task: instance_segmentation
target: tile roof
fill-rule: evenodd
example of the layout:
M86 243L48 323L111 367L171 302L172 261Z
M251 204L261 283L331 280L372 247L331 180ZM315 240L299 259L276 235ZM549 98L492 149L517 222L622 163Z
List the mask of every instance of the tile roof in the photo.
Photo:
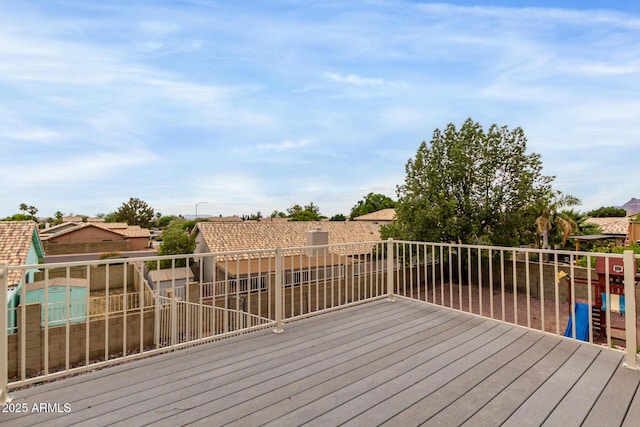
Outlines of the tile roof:
M395 208L389 208L387 209L382 209L382 210L363 215L354 218L355 221L386 221L390 222L394 220L395 216Z
M602 233L610 235L614 234L617 235L627 235L628 233L630 218L628 217L605 217L603 218L589 218L584 222L593 224L598 225Z
M66 223L44 230L41 234L41 240L47 240L59 236L63 234L70 233L85 227L97 227L125 237L145 237L149 238L151 235L149 230L136 225L137 226L129 226L125 223L84 223Z
M36 223L32 221L0 221L0 263L6 263L13 267L26 264L28 254L34 239L34 235L37 236L37 232ZM20 283L21 271L11 271L9 274L9 286L14 286Z
M264 257L259 259L259 258L235 260L225 260L217 262L217 267L221 270L235 277L252 274L264 274L268 272L275 272L276 257ZM284 256L282 267L284 271L303 268L310 268L310 269L334 266L340 266L348 264L354 264L356 261L352 258L346 258L335 255L327 254L327 256L313 257L311 258L305 255L297 254L295 256Z
M348 243L360 243L377 241L381 239L379 228L377 225L367 222L356 222L352 221L344 222L317 221L257 222L245 222L238 223L211 223L201 222L197 224L195 230L196 236L201 235L210 252L250 251L277 248L300 248L307 245L307 231L321 229L328 232L329 244L334 245ZM362 253L363 248L346 247L332 249L343 254L348 252L355 253Z
M126 226L126 228L122 229L110 228L110 230L120 233L126 237L143 237L150 238L151 234L149 229L143 228L137 225L133 226ZM98 226L102 226L104 224L97 224Z
M227 216L225 217L208 217L207 216L206 221L211 222L242 222L242 218L238 216Z

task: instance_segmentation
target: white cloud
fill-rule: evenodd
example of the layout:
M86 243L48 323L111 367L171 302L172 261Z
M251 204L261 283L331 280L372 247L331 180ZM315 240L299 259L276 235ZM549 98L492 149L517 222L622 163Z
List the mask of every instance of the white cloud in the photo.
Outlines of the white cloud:
M272 144L259 144L256 149L267 151L283 152L284 151L297 150L308 146L314 141L311 139L304 139L296 141L287 139L280 142Z
M384 80L380 78L371 78L363 77L353 74L342 75L337 73L325 73L325 77L333 81L338 83L342 83L356 86L360 87L367 86L382 86L386 84Z

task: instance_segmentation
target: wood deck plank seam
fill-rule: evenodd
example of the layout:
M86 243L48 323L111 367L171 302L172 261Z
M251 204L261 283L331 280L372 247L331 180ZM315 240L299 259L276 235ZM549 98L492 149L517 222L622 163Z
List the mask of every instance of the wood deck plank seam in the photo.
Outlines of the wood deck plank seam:
M589 413L616 371L616 367L622 359L622 355L613 355L612 352L605 351L601 351L582 376L566 394L553 411L552 410L542 424L552 426L561 424L564 425L583 424ZM577 407L584 408L588 406L590 411L580 412L572 410ZM597 389L597 393L589 392Z
M421 425L430 425L455 424L460 425L469 420L472 416L483 408L490 400L494 396L500 393L510 386L517 378L531 366L547 356L560 342L560 340L554 339L551 336L545 335L534 345L542 347L542 351L533 353L529 351L518 357L524 360L517 364L517 359L504 366L481 383L475 386L432 416ZM460 406L464 406L469 409L465 412L465 418L461 419Z
M549 413L555 408L560 400L573 385L591 363L594 357L587 354L582 354L586 351L594 351L593 347L588 349L583 346L579 346L572 353L551 375L547 376L543 382L534 392L530 394L522 404L507 418L503 424L505 426L522 426L525 419L524 425L541 425L547 415L542 419L535 418ZM584 367L582 361L588 358L592 360ZM562 387L566 388L562 392Z
M579 345L568 341L560 340L556 346L543 358L531 366L516 378L502 391L494 396L481 408L461 425L471 427L489 424L499 425L508 419L537 388L543 383L542 379L546 379L554 373L577 349ZM484 416L489 411L489 417Z
M107 403L106 407L101 408L101 410L106 411L111 406L123 408L117 402L129 396L121 396L114 400L110 400L106 397ZM198 384L207 383L210 377L215 377L215 372L211 373L206 373L203 377L203 374L198 375L199 379ZM374 340L377 338L372 334L365 331L369 330L365 328L364 333L361 331L355 334L358 335L363 335L361 339L368 340ZM414 319L412 320L418 323L415 328L420 329L424 327L424 323L423 319ZM236 370L244 371L243 374L245 378L249 378L253 376L253 374L245 369L236 368ZM185 378L184 382L189 383L184 388L194 388L194 382L189 378ZM143 392L148 394L153 392L152 388L148 387L149 381L144 384L145 388ZM403 321L393 327L402 330L404 324L406 328L407 322ZM434 312L428 312L428 316L434 316L434 319L437 319L438 310ZM286 346L283 351L290 353L293 348ZM175 393L176 388L173 388L168 392L161 394L166 395L171 393ZM238 383L238 377L230 380L234 385ZM233 375L235 372L225 372L225 376ZM227 384L217 384L218 388L224 387ZM313 345L305 341L305 345L311 346ZM353 340L347 339L347 341L353 343ZM164 388L164 384L162 384L158 387ZM140 398L140 392L135 396ZM182 372L176 375L178 376L182 376ZM341 342L335 345L343 345ZM449 316L453 313L448 311ZM276 375L273 371L271 375ZM156 399L159 395L155 394ZM101 415L95 414L96 417ZM326 335L324 339L328 339ZM220 379L219 375L216 379Z
M622 425L622 427L635 427L640 419L640 382L638 382L634 396L625 415Z
M83 382L97 380L105 376L117 375L121 372L134 371L140 371L139 366L143 364L145 369L152 369L155 364L167 365L167 360L177 359L181 361L184 366L189 363L191 357L197 361L206 363L215 362L220 365L221 360L226 359L225 355L213 350L219 347L214 343L210 343L208 349L201 348L198 352L189 352L188 349L176 351L171 353L172 357L164 359L160 356L155 357L153 361L149 360L150 363L141 363L135 364L136 361L132 361L130 367L123 367L120 369L94 376L84 376L76 381L72 381L75 385L79 385ZM299 334L285 336L290 340L295 337L301 338L302 342L313 336L325 336L328 332L345 329L338 325L332 328L324 328L313 333L305 335ZM233 348L229 350L227 354L231 364L235 364L239 361L237 347L238 343L236 341ZM402 311L399 307L395 312L394 316L398 316L400 320L406 317L410 317L411 313L418 313L425 310L411 311ZM351 326L362 324L362 328L370 328L372 324L377 324L379 321L371 322L361 321L363 322L350 322ZM53 389L47 392L54 393L58 387L67 388L62 383L52 383ZM274 347L270 347L267 351L263 344L255 348L258 350L273 352ZM267 342L272 341L272 332L267 332L264 337ZM290 344L281 344L274 349L285 348L289 349ZM202 352L211 353L204 361L201 357ZM47 398L41 394L34 394L38 399L43 400ZM254 359L257 355L247 355L245 360L249 360ZM175 369L167 368L169 373L176 373ZM245 347L243 349L243 353L250 353L250 350ZM16 393L16 399L21 397L19 393ZM385 322L381 318L378 323ZM432 312L437 314L440 310Z
M619 364L608 384L604 387L600 395L589 412L585 420L584 425L603 425L603 423L617 425L621 426L637 391L640 380L640 372L630 370Z
M360 379L359 371L368 372L375 372L379 369L378 365L385 366L389 363L385 359L396 358L403 352L416 353L423 351L423 346L422 342L434 339L436 336L449 333L455 329L444 323L419 334L405 337L393 343L388 344L369 354L357 355L346 360L339 365L333 365L327 376L323 370L286 384L279 383L277 388L265 392L264 396L259 395L253 398L260 406L256 408L250 399L235 406L226 408L214 414L219 417L226 412L238 412L242 413L234 418L226 417L230 423L242 418L250 417L258 412L260 417L264 419L264 410L271 410L277 404L304 393L306 400L313 389L319 389L335 382L339 385L343 382L342 377L349 376L356 376ZM245 410L242 405L250 405L254 406L253 410ZM397 348L396 343L405 346ZM352 365L359 366L353 370ZM464 324L459 324L455 327L464 326ZM316 381L315 376L321 377ZM411 350L416 347L416 351Z
M514 341L475 365L472 370L462 371L444 385L418 399L409 406L389 417L383 424L388 424L404 425L422 423L430 419L443 409L451 404L451 399L458 400L472 389L476 387L498 371L532 349L542 338L536 334L525 333ZM446 397L447 402L436 402ZM416 418L418 412L420 419ZM461 388L460 382L464 383Z
M401 324L404 322L403 318L411 316L414 312L410 311L398 311L397 315L400 316L399 321L397 328L401 328ZM283 350L282 351L286 353L290 352L292 347L285 344L279 345ZM362 322L362 327L367 331L371 328L371 324L376 322ZM142 387L144 391L149 391L148 382L144 383L140 383L140 387ZM439 314L439 310L434 311L428 310L428 316L436 316ZM342 333L346 329L336 325L336 332ZM177 371L175 369L170 372L180 377L181 371ZM252 360L253 357L250 353L247 357L247 360ZM310 345L308 341L302 340L305 345ZM350 327L355 328L355 322L352 322ZM380 324L385 324L386 320L380 320ZM270 335L272 343L273 341L273 335ZM422 309L417 312L423 312L426 310ZM233 359L229 364L234 365ZM104 395L104 393L100 393L100 397ZM121 392L117 391L116 392L121 395ZM194 369L199 370L196 366ZM120 396L121 398L126 396ZM325 339L327 336L325 334ZM236 354L238 353L236 349ZM271 350L264 350L267 351Z
M382 371L361 379L349 387L343 386L339 390L335 390L312 404L308 404L274 420L267 424L273 425L303 422L312 418L318 418L326 412L335 409L336 405L325 405L326 409L320 409L324 406L318 401L335 400L342 402L339 406L343 406L349 402L356 402L365 405L367 409L372 406L370 402L365 402L360 396L375 393L382 391L388 392L391 383L401 389L405 388L405 377L410 384L417 382L416 377L423 374L430 376L451 365L451 360L464 360L468 354L475 352L479 348L483 348L487 342L490 342L508 333L512 329L504 325L494 325L487 330L469 339L458 333L454 338L461 341L454 346L450 343L453 339L440 343L446 347L442 352L439 348L432 358L425 350L426 355L419 354L398 362ZM345 394L345 398L336 398L339 393Z
M263 386L273 380L276 384L282 384L284 375L281 371L286 370L290 376L291 372L299 371L304 375L308 375L310 366L308 358L300 362L301 366L292 371L292 365L281 366L278 371L262 372L269 377L265 378L257 378L258 375L250 375L245 378L249 384L244 389L234 390L225 389L225 394L217 397L206 402L210 410L213 402L228 398L230 395L245 392L248 390L257 386ZM319 358L322 359L315 363L321 366L326 365L326 360L316 353L309 357ZM207 390L201 390L199 396L211 392L214 388L209 387ZM335 349L339 350L336 356L340 356L346 353L338 348ZM234 387L240 387L239 382L235 381L233 384ZM377 342L376 341L375 337L371 337L371 343ZM256 386L255 382L259 380L260 380ZM223 387L218 385L217 384L217 388ZM150 409L148 413L154 409ZM416 334L422 332L418 331ZM369 345L368 343L363 346ZM242 396L246 398L248 396Z
M384 400L368 407L367 409L357 414L344 423L345 426L370 425L381 425L388 422L396 414L403 412L413 405L416 401L437 391L468 370L472 369L487 358L492 356L501 351L506 345L510 345L524 335L526 331L515 328L509 328L499 335L483 343L447 365L424 372L423 376L405 382L395 389L385 385L387 389L384 395Z
M214 344L221 350L227 345L235 346L236 341L246 341L253 343L253 347L258 348L262 348L260 340L256 337L263 337L266 341L271 335L272 331L268 330L256 331L250 334L244 334L221 339L202 344L184 348L179 350L169 350L165 353L158 354L166 358L180 358L184 356L180 351L190 351L194 354L198 351L209 351L203 347ZM135 369L134 363L144 360L144 365L152 365L155 363L164 363L154 355L146 358L132 359L125 363L108 367L113 372L105 372L103 367L93 371L94 378L109 376L117 370L126 370ZM293 322L296 329L305 326L299 324L313 319L317 324L310 332L315 330L322 331L327 330L326 323L316 318L322 315L318 315L307 318L301 321ZM401 313L401 308L393 305L382 302L379 306L384 306L391 310ZM337 310L332 313L342 313L344 318L350 318L358 315L356 314L349 314L349 310ZM58 381L46 384L47 387L37 387L40 388L45 388L49 391L54 389L58 382ZM86 377L80 376L72 377L66 380L82 382ZM308 332L304 331L294 336L299 336ZM289 336L294 328L288 328ZM66 388L66 385L60 385L61 388ZM21 390L16 390L14 394L18 393ZM354 306L353 308L359 308L362 306ZM376 304L376 301L370 304Z
M449 318L438 325L443 327L458 318L450 313L465 313L428 303L391 305L384 298L364 304L330 312L327 316L339 315L340 320L330 317L328 321L320 315L294 320L283 334L275 335L265 330L235 336L144 359L131 360L124 365L114 366L98 371L93 379L81 378L78 382L63 380L50 389L43 391L49 384L24 390L27 399L31 398L28 391L44 387L33 396L57 398L66 394L80 396L78 401L87 401L80 390L96 391L108 379L135 382L145 391L149 383L145 380L158 371L167 373L159 382L175 376L180 382L191 373L200 381L192 390L182 387L182 411L174 416L175 408L166 407L164 413L151 412L151 417L141 417L141 422L161 425L231 421L237 424L253 420L255 424L264 424L265 418L274 423L286 421L318 423L322 418L313 416L314 411L326 414L340 410L356 412L368 404L370 414L378 412L392 420L383 408L392 402L383 399L383 404L371 404L367 399L353 398L340 400L338 405L331 400L360 388L366 390L358 395L375 394L368 385L383 381L377 387L396 381L398 389L404 385L397 379L400 365L419 360L425 352L433 351L432 347L420 349L420 344L411 345L411 340L418 337L428 340L427 334L439 326L421 324L422 318L406 320L402 313L411 310L417 316L436 318L443 313L449 313ZM584 425L602 425L603 420L608 424L637 425L640 408L640 373L618 366L611 367L610 362L621 361L623 356L608 349L598 349L559 338L559 342L516 377L465 419L465 424L476 425L497 403L510 408L506 419L502 411L488 419L521 425L529 421L538 426L540 418L552 426L557 419L577 419L578 414L567 414L566 409L575 406L570 402L593 402L590 410L583 412ZM396 417L400 415L411 418L411 411L432 399L441 406L429 419L435 421L438 414L475 392L479 387L529 351L521 351L509 361L497 356L508 350L516 351L514 345L534 331L507 324L508 329L493 339L494 353L479 351L483 346L469 347L463 358L477 351L486 357L476 364L469 364L468 370L446 366L444 356L454 348L450 338L435 345L449 349L438 349L429 361L444 357L438 374L424 376L428 369L417 369L413 377L405 372L410 381L420 376L427 386L429 377L444 384L438 391L423 395L415 393L417 401L410 404L403 402L405 409L393 408ZM302 364L292 372L289 362L266 384L262 382L252 383L248 375L242 383L226 382L239 390L222 397L215 397L215 390L224 388L206 366L220 361L218 349L227 355L222 361L236 373L251 369L253 360L271 352L274 336L279 350L290 349L289 359ZM298 400L292 404L283 398L276 404L258 409L234 421L225 417L254 401L260 406L260 393L281 397L293 391ZM402 320L399 324L412 326L394 336L393 325L378 330L370 325L381 317L380 313L393 314L386 323ZM77 423L84 424L93 420L103 425L110 419L127 426L127 411L116 410L113 417L73 418ZM127 396L134 401L128 412L137 415L136 405L156 402L142 392ZM42 421L47 427L68 426L71 419L65 415L51 419L52 414L47 414ZM118 385L106 393L100 391L93 396L100 408L99 400L116 397ZM469 315L473 319L481 319L476 326L494 323L484 333L502 327L500 322ZM35 416L11 420L13 425L30 425L42 417ZM225 399L230 400L222 411L211 414L209 401L218 403ZM345 335L326 335L327 325L335 331L334 325L343 323L342 328L348 330ZM595 398L579 392L590 383L600 387ZM509 344L498 345L497 341L506 335L518 334L515 329L525 330ZM251 347L244 364L236 365L238 349ZM534 398L546 411L533 413L535 418L528 418L521 414L531 413ZM499 399L519 390L529 390L526 396L517 396L504 402ZM603 385L591 377L590 372L609 378ZM415 352L414 356L398 355L401 346ZM461 386L467 376L475 384L466 391ZM173 390L171 384L157 385L154 390ZM317 350L326 347L325 360L319 360ZM268 366L255 367L258 376L267 371ZM459 396L447 404L445 394ZM349 371L348 366L366 362L363 366ZM314 331L314 341L309 342L308 328ZM539 381L535 374L546 371L546 377ZM386 369L376 370L376 363L381 363ZM500 362L499 367L490 364L493 359ZM374 375L365 375L367 367L373 371ZM405 388L407 394L413 392L411 385ZM180 365L177 370L170 367L171 363ZM304 365L308 360L318 360L310 365ZM542 342L540 337L529 349ZM202 363L208 364L196 367L187 365ZM300 406L304 398L310 402ZM283 379L290 382L281 386ZM326 402L324 407L313 407ZM368 343L365 338L373 334ZM389 367L383 365L394 360ZM608 368L604 373L601 365ZM312 368L306 373L305 366Z
M601 352L599 352L596 356L592 358L590 363L585 369L578 377L575 381L564 393L547 413L542 422L541 425L545 425L552 415L557 411L559 412L561 407L562 403L578 385L585 376L590 369L596 362L598 357ZM595 400L591 404L591 408L595 402ZM584 418L580 423L584 422Z

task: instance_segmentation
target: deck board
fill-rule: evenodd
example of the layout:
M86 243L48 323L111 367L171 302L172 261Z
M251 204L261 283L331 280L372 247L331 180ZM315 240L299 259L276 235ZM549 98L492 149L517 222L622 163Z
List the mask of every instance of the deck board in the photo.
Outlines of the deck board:
M458 398L449 400L446 406L432 417L427 420L425 424L433 426L444 425L461 425L483 407L496 395L505 389L531 366L550 352L558 344L554 338L545 336L536 341L530 348L523 352L503 366L500 367L471 389L467 388L463 382L459 391L463 392Z
M70 403L71 413L0 414L0 424L62 426L77 424L112 425L311 425L448 425L458 424L479 425L512 424L523 425L577 425L617 424L640 413L640 373L621 367L622 354L609 349L585 344L464 313L401 298L392 303L380 300L285 324L281 335L265 330L144 359L13 392L14 403Z
M622 355L615 352L605 351L601 351L593 363L582 377L574 386L554 411L549 415L544 424L548 426L555 426L562 425L566 426L575 425L582 425L588 414L582 411L576 411L575 408L582 408L587 407L593 402L597 400L601 390L601 385L608 383L616 370L622 359Z
M630 405L636 393L640 379L640 372L621 367L617 369L609 382L593 406L586 419L584 425L589 426L616 425L621 425L626 416Z
M524 402L504 424L506 426L537 426L542 424L548 416L562 400L568 392L581 377L597 356L599 350L595 348L586 346L580 346L551 376Z

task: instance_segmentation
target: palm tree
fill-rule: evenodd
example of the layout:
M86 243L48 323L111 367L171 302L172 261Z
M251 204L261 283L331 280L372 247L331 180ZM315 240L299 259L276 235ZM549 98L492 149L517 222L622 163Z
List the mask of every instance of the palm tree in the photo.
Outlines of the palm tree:
M537 233L542 236L542 249L550 249L549 239L550 233L554 227L561 231L562 241L562 245L564 246L568 237L578 226L571 216L559 210L562 208L582 204L579 199L570 195L565 195L558 191L554 194L552 194L546 206L542 210L542 214L536 218L535 222L537 229Z
M25 215L26 215L26 213L29 208L27 204L23 203L22 202L19 206L19 210Z
M32 220L36 220L35 215L38 211L38 210L36 207L32 206L28 206L28 211L31 216Z

